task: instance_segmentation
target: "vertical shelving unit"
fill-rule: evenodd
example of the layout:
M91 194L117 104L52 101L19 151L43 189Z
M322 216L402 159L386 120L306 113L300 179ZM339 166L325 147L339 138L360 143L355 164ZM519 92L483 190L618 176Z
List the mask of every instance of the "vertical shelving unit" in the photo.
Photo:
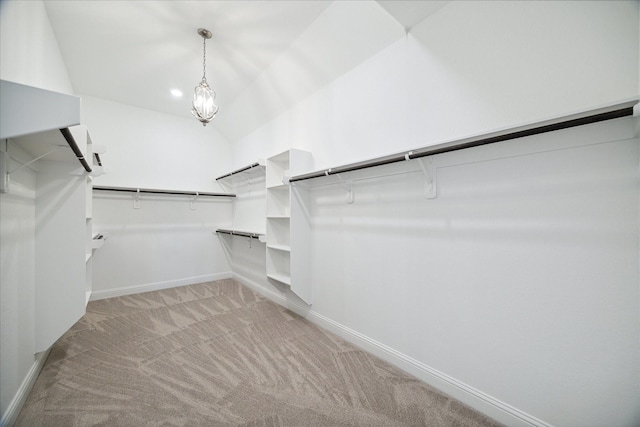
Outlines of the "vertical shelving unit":
M86 239L85 247L86 255L85 267L86 271L85 288L85 302L87 305L91 297L93 286L92 282L93 272L93 262L92 258L93 250L93 237L92 214L93 210L92 208L93 178L87 175L86 181L85 231ZM91 155L91 144L88 142L87 147L88 154Z
M312 166L311 154L305 151L295 149L291 149L266 159L266 272L268 278L291 287L292 291L309 304L311 303L310 283L296 274L297 268L292 269L292 237L296 237L297 230L292 227L292 214L296 216L298 203L292 202L292 194L288 179L292 176L310 170Z
M65 139L58 129L12 139L14 143L38 160L38 171L36 175L35 218L35 344L37 352L44 351L85 313L87 288L90 284L90 271L89 240L91 220L86 217L90 211L91 195L87 188L89 182L85 168L79 164L75 153L67 148ZM88 159L88 137L86 127L74 126L67 128L83 158Z
M35 229L33 247L33 259L24 258L24 262L33 262L34 278L33 301L33 323L35 352L45 351L86 313L87 294L91 286L91 257L92 197L90 189L92 182L86 174L96 172L89 164L92 158L91 144L86 127L77 125L80 121L80 98L11 82L0 80L1 95L0 102L0 140L11 140L12 151L17 150L26 162L17 161L22 166L6 172L9 178L12 173L17 173L21 168L35 163L35 194L28 200L33 200ZM11 194L14 190L10 184L10 179L3 179L4 185L0 186L0 191ZM37 115L29 114L33 105L38 105L42 111L51 113ZM22 285L19 278L15 282L13 277L9 286ZM7 162L8 148L7 141L4 156Z
M89 302L92 291L92 278L93 272L92 263L93 241L92 216L92 201L93 178L91 173L85 175L84 216L85 220L84 224L85 244L85 284L84 288L85 302L85 306ZM86 126L81 125L68 128L76 141L83 151L85 158L90 164L93 158L93 145Z

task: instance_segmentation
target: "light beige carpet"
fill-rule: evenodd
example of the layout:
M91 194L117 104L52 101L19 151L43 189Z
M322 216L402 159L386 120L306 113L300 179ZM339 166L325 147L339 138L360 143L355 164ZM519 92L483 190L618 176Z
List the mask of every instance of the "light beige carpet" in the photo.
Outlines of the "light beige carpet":
M232 280L208 283L91 302L84 317L56 343L18 419L18 426L135 426L154 425L201 426L341 426L348 425L371 426L421 425L432 426L493 426L498 424L457 401L442 395L425 384L320 328Z

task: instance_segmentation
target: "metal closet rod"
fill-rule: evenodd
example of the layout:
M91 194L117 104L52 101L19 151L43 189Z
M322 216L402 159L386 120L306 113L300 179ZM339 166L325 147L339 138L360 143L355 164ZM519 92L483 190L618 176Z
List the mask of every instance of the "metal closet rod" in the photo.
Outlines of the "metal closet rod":
M98 165L98 166L102 166L101 158L100 157L98 153L94 153L94 156Z
M217 180L215 181L220 180L239 173L243 172L261 165L257 162L247 166L239 169L219 177L215 179Z
M59 130L60 131L70 147L86 171L90 173L92 169L89 164L84 157L84 155L80 149L71 133L68 128L64 128Z
M508 131L491 136L491 134L477 137L473 137L405 152L341 166L291 177L288 182L295 182L364 169L419 158L476 147L563 129L633 115L633 106L638 103L638 99L610 107L608 111L602 112L596 112L600 109L585 113L580 117L557 121L552 123L535 125L517 130Z
M215 233L230 234L228 235L247 237L256 239L260 239L261 235L262 234L246 232L232 230L224 229L217 229Z
M119 187L97 186L93 186L93 190L122 192L143 193L161 194L178 195L206 196L219 197L228 197L232 198L237 196L235 194L227 193L198 192L194 191L176 191L172 190L152 189L141 188Z

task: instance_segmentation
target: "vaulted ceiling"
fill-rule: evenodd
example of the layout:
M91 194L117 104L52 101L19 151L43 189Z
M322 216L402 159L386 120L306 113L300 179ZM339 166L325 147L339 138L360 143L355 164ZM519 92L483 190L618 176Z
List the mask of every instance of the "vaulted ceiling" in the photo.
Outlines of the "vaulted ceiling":
M211 124L231 141L239 139L385 47L405 36L405 31L445 5L445 1L155 1L45 0L45 6L76 93L190 118L191 93L202 77L202 39L196 32L199 27L207 28L215 34L207 43L207 80L216 92L220 112ZM179 89L185 95L177 98L170 94L171 89Z

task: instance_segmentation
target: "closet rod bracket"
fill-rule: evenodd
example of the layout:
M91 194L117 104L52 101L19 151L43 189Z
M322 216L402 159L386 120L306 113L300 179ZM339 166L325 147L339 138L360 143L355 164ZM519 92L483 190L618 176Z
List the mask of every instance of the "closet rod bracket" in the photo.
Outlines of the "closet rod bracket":
M424 177L424 194L425 198L429 199L433 199L437 197L437 171L435 166L431 158L417 158ZM407 156L411 154L410 152Z
M335 175L340 182L345 188L346 192L346 203L349 204L353 204L354 202L354 194L352 182L351 180L347 181L345 181L339 173Z
M196 192L195 196L191 199L190 204L190 209L193 210L197 210L197 208L196 204L198 200L199 192Z
M138 188L135 193L134 196L133 205L133 209L140 209L140 189Z

